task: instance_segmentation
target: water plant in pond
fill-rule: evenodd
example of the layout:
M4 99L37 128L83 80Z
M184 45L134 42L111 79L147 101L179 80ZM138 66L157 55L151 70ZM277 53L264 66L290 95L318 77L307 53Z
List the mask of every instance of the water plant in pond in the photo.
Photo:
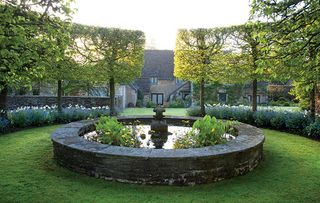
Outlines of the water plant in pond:
M100 136L97 137L97 141L106 144L121 146L132 147L138 147L142 144L141 143L137 137L131 132L130 128L117 121L117 119L116 118L112 118L105 116L107 117L101 117L100 119L96 124L96 130Z
M224 143L227 141L230 134L235 135L237 132L236 127L235 129L236 122L227 121L227 122L217 120L215 117L211 117L208 115L202 119L195 121L192 127L192 130L188 132L185 136L178 138L174 144L174 148L178 149L181 148L194 148L214 145Z

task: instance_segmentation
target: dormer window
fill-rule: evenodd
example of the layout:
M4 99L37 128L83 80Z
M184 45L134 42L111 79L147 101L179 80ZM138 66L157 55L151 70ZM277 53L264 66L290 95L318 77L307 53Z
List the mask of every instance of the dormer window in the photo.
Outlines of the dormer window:
M158 84L158 78L156 77L151 77L150 80L151 84Z

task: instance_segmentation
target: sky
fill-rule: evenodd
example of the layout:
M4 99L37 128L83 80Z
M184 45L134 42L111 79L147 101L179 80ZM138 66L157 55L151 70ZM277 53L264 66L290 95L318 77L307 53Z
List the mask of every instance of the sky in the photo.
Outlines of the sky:
M73 17L73 22L89 25L108 27L112 27L128 29L142 30L146 36L146 48L161 49L166 49L173 50L175 46L175 40L178 29L185 28L209 28L243 24L248 20L250 11L249 0L76 0L74 6L77 10Z

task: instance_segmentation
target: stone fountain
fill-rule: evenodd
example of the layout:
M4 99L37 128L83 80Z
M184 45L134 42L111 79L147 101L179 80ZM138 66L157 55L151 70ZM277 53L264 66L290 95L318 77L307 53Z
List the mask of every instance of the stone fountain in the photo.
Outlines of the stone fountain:
M104 179L124 182L146 184L189 185L214 182L240 175L243 175L251 171L258 166L263 156L263 148L264 136L262 131L256 127L241 123L237 127L239 132L237 137L225 144L197 148L181 149L163 149L162 146L168 138L170 125L180 126L184 126L186 121L191 124L202 118L196 117L163 116L164 109L159 106L154 109L155 116L118 116L118 121L124 123L131 123L138 121L144 125L151 125L150 128L153 133L151 137L156 148L135 148L109 145L91 141L84 139L83 135L95 130L95 120L87 120L70 123L56 130L51 136L53 144L54 157L60 165L77 172Z
M165 117L163 114L165 111L164 107L158 106L157 107L153 109L153 112L157 113L153 116L154 118L151 122L151 131L149 132L151 135L152 142L153 142L156 149L161 149L166 141L167 141L168 135L172 134L169 132L168 131L168 125L165 119L163 118Z

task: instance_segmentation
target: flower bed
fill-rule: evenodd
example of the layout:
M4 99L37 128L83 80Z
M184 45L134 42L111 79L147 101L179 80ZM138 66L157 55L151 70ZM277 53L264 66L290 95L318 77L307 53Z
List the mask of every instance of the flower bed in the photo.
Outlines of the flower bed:
M59 123L64 123L91 118L95 118L100 116L109 114L109 107L98 107L86 108L82 106L76 106L70 106L62 110L62 113L58 113L57 106L31 107L24 107L13 110L7 112L7 118L0 118L0 133L5 133L17 128L24 128L32 126L40 126Z
M312 122L306 111L282 110L284 109L269 107L260 107L257 112L252 112L250 106L239 106L217 105L206 105L206 115L214 116L218 119L235 120L246 123L261 127L269 128L291 132L307 136L318 139L320 139L320 134L318 134L318 126L320 126L320 121ZM200 113L200 107L194 107L187 110L187 114L190 116L198 116Z

